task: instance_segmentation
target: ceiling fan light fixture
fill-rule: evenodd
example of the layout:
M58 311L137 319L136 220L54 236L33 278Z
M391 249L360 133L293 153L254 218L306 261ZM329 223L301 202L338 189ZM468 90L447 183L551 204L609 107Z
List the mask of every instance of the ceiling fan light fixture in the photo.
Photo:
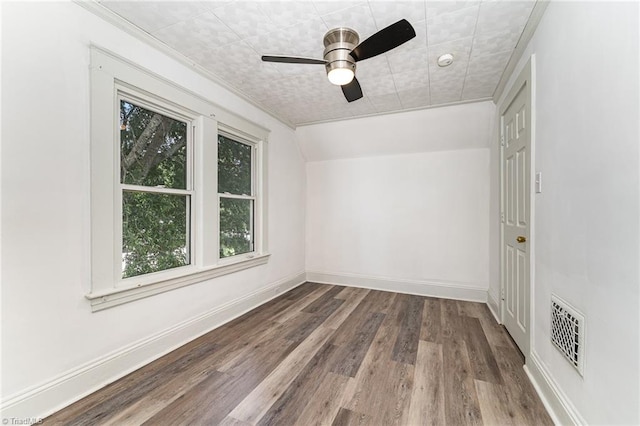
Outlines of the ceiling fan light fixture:
M347 102L353 102L363 97L362 89L355 75L356 67L356 62L371 58L385 53L407 42L416 36L415 30L406 19L402 19L373 34L361 43L358 34L355 30L345 27L340 27L329 30L324 36L323 41L324 46L323 59L272 55L262 55L262 61L301 64L324 64L330 83L340 86Z
M355 75L353 70L350 68L334 68L328 72L328 78L331 83L335 85L341 86L350 83L353 79Z

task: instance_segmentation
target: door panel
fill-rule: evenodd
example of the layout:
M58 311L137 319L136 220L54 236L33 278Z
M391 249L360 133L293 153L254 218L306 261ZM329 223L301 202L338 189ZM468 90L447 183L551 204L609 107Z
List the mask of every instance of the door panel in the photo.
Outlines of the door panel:
M506 245L506 270L507 282L515 280L515 252L512 246ZM507 313L511 316L515 316L516 309L515 308L515 297L512 286L506 286L506 297Z
M525 356L529 353L529 315L530 299L529 266L530 210L530 140L531 130L528 125L530 118L528 88L524 83L502 115L503 155L502 173L504 218L503 223L503 323Z

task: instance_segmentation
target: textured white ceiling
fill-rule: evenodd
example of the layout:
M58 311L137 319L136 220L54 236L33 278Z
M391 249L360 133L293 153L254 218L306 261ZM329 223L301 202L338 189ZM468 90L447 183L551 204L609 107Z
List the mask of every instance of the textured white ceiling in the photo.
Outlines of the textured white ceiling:
M492 96L533 8L535 1L437 1L425 0L403 1L310 1L123 1L101 0L101 4L179 52L217 76L275 115L294 125L490 98ZM260 58L264 54L290 55L322 58L324 34L330 29L341 26L353 28L359 33L361 40L404 17L415 27L417 37L386 54L357 63L356 74L365 96L361 99L348 104L339 88L328 82L323 66L263 63ZM437 67L436 60L442 53L453 53L455 62L447 68Z

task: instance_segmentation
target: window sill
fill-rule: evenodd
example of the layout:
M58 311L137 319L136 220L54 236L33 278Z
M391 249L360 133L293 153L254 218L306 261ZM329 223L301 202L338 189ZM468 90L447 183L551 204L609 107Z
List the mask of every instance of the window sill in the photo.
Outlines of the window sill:
M177 277L163 280L149 284L130 287L120 287L98 292L94 292L90 293L85 296L90 302L92 311L95 312L157 294L207 280L267 263L269 258L270 254L265 254L231 263L200 270Z

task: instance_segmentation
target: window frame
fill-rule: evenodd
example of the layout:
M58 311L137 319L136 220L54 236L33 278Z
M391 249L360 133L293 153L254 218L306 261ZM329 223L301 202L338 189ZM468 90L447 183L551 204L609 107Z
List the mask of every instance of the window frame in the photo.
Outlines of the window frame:
M267 139L269 131L212 103L199 95L93 45L90 50L91 56L91 128L91 290L86 296L93 312L263 264L269 260L266 230L266 213ZM187 123L187 166L186 189L179 192L189 192L190 202L190 264L122 279L122 195L126 187L139 185L122 184L120 176L120 99L125 100ZM255 220L259 227L254 229L254 252L219 259L219 204L217 174L218 156L218 132L229 134L253 143L252 160L255 164L255 173L252 182L256 189ZM167 188L166 193L176 192Z
M122 263L114 262L114 276L120 276L115 287L125 287L135 285L144 285L150 281L187 273L195 267L195 231L197 204L194 177L194 162L195 132L198 116L187 110L170 105L163 99L151 97L116 82L116 123L119 123L119 107L122 100L185 123L187 127L187 139L186 146L187 150L186 163L185 189L154 187L142 185L126 184L119 179L114 196L114 207L116 211L116 217L120 219L122 226L116 226L114 230L114 245L116 258L122 258L123 236L123 205L124 191L176 195L182 195L189 198L188 219L187 249L189 253L189 263L183 266L163 270L126 278L122 276ZM115 132L117 153L114 159L114 176L120 176L121 166L121 143L119 132Z
M232 263L240 259L250 258L255 257L256 253L260 251L258 245L259 238L256 236L261 234L261 225L257 219L260 215L259 208L259 202L261 195L259 180L261 173L258 159L259 155L259 141L246 138L231 129L228 128L224 129L219 129L218 136L222 136L235 142L249 146L251 150L251 182L250 195L233 194L228 192L220 193L217 187L218 205L219 207L222 198L252 200L253 204L251 227L252 227L252 250L248 252L226 257L221 257L220 253L221 244L218 240L218 259L220 264ZM220 226L220 210L218 207L218 217L217 222ZM218 235L220 235L220 230L218 227Z

